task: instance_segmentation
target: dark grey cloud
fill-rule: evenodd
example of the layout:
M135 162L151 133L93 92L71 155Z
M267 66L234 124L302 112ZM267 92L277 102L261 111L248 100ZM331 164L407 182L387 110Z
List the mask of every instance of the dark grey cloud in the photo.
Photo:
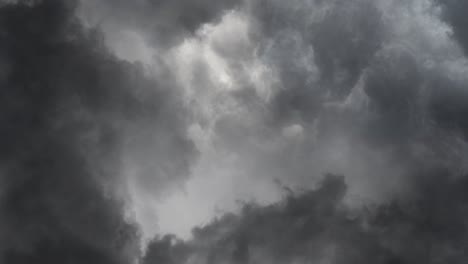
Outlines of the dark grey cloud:
M358 211L349 209L342 201L347 188L343 176L327 175L317 189L286 197L283 201L273 205L263 207L252 204L245 205L240 215L226 215L201 228L194 229L194 239L186 243L168 235L154 240L149 246L143 263L287 263L307 263L311 262L328 263L448 263L464 263L467 257L466 252L467 226L464 220L467 216L466 206L467 198L464 191L466 187L466 178L453 178L445 170L424 172L424 182L413 186L413 196L403 201L394 201L384 205L369 207Z
M468 21L465 15L468 5L465 1L455 0L437 0L436 3L441 5L442 9L443 9L442 13L442 17L452 26L454 39L457 39L462 47L466 52L467 48L468 38L464 29L468 23Z
M273 74L260 81L271 82L268 88L270 93L267 99L242 76L239 87L225 93L237 104L241 114L229 113L220 116L214 123L215 144L240 156L239 167L258 178L283 178L295 185L312 184L322 172L332 171L355 176L360 179L351 183L354 193L368 183L396 187L392 181L399 182L398 178L404 174L406 163L400 152L412 153L412 145L420 135L427 111L423 97L424 87L432 74L421 65L419 56L399 43L392 28L396 22L378 2L364 1L294 1L290 3L279 1L252 1L240 12L247 16L249 44L254 47L251 55ZM401 36L404 41L412 42L411 36ZM380 176L375 176L374 171L380 171L385 167ZM219 53L220 58L226 58L223 53ZM227 62L231 63L232 57L227 57ZM198 86L210 86L208 82ZM231 43L222 43L229 47ZM374 190L379 188L364 188Z
M466 81L458 81L451 83L447 83L448 80L445 79L438 82L439 89L433 101L433 112L439 122L452 129L460 129L466 138L468 128L465 120L462 116L466 115L467 111L465 102L467 97L466 93L467 85ZM466 34L465 29L468 24L468 21L465 14L468 9L468 5L465 1L439 0L435 2L442 8L441 16L450 26L452 30L451 35L466 53L468 48L468 37Z
M287 262L360 263L466 263L466 158L468 153L466 111L467 62L462 1L415 0L411 2L356 0L230 1L4 1L0 7L0 116L0 181L0 255L4 263L130 263L141 255L141 263L283 263ZM239 213L228 213L192 230L192 238L184 241L160 230L142 256L138 244L157 228L159 219L142 219L152 213L177 227L206 214L206 204L253 197L262 201L247 202ZM139 49L137 59L119 55L118 49ZM167 197L169 206L151 213L152 209ZM125 32L133 33L131 43L120 43ZM189 203L176 193L185 186ZM283 195L273 182L289 192ZM325 176L320 182L322 173L342 174Z
M153 156L152 166L157 167L151 176L138 171L136 177L149 181L148 177L161 177L158 188L175 179L170 177L184 177L194 153L193 145L185 136L184 111L169 86L174 85L168 78L159 82L145 76L143 67L116 59L105 46L102 34L94 29L84 29L75 15L77 1L45 0L3 3L0 8L0 60L1 64L0 93L0 182L0 263L132 263L139 256L140 232L132 217L127 217L128 199L125 195L124 159L129 165L149 168L146 164L130 164L137 156L131 150L138 148ZM153 131L149 133L135 134L136 127ZM150 149L165 148L164 152Z
M293 186L313 186L322 173L333 172L344 174L348 178L349 190L346 199L365 200L384 200L406 192L413 173L423 168L447 167L455 173L465 170L466 142L461 138L463 109L464 59L454 40L447 36L450 26L442 20L437 6L426 0L404 3L397 1L314 1L299 0L286 3L282 1L251 1L196 30L194 35L187 35L183 43L173 46L166 58L181 84L194 115L192 130L203 158L195 166L198 171L194 178L214 179L217 173L233 175L229 179L246 189L266 185L276 178ZM269 191L255 191L254 197L270 196ZM205 167L220 167L210 171Z
M364 182L385 182L389 179L407 177L406 167L419 166L428 155L435 155L430 163L447 162L453 158L447 149L459 147L458 143L446 148L447 140L458 137L464 130L464 121L463 95L465 79L457 75L456 71L464 71L463 62L459 61L460 52L443 30L448 30L451 25L443 24L434 4L429 1L420 1L409 4L403 4L397 1L383 3L378 1L295 1L286 4L280 1L252 1L247 9L251 22L251 40L257 44L256 54L262 62L274 70L280 86L272 95L271 100L256 108L251 102L262 101L253 93L246 93L239 99L251 113L261 116L254 125L243 123L245 119L228 116L218 122L217 130L230 149L236 149L262 165L255 166L281 178L314 178L309 175L338 169L339 173L366 174ZM295 124L302 127L303 140L263 152L249 143L249 138L260 144L271 145L273 141L280 141L286 128ZM372 157L380 156L387 161L374 161ZM374 170L380 171L381 177L375 174ZM458 170L462 164L458 164L454 170ZM383 166L387 169L382 171L378 168Z
M268 61L278 68L280 77L286 89L276 97L278 112L281 116L287 114L294 110L304 113L304 119L313 118L322 106L326 96L340 97L347 96L374 55L381 46L385 39L386 29L380 12L372 1L295 1L289 4L278 1L252 1L252 17L259 36L265 45L261 46L260 53L266 57ZM297 64L299 58L306 60L304 63L316 65L318 71L314 81L314 73L308 72L304 64ZM313 51L313 57L307 57L309 49Z
M461 263L465 261L466 219L464 188L466 181L466 168L465 112L466 58L447 33L453 27L455 39L462 43L453 23L447 20L433 1L416 1L409 3L398 1L299 1L251 1L243 8L249 22L249 39L255 46L253 56L270 69L278 80L269 98L265 100L248 85L229 90L224 93L240 106L233 111L218 115L213 128L216 146L237 156L239 170L253 178L276 178L295 190L316 184L317 175L324 171L343 174L344 178L328 176L320 188L269 206L247 205L240 214L228 214L209 224L193 230L193 240L181 241L174 236L158 236L150 243L144 263L287 263L291 262L356 263ZM383 195L374 206L353 206L350 202L355 195L366 197ZM209 87L209 80L203 79L202 83Z

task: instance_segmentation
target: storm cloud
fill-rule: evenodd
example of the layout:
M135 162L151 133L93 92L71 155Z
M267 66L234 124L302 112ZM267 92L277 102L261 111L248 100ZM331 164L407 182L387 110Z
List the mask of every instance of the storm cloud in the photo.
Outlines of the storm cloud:
M375 207L370 206L359 210L351 210L343 204L343 198L346 192L346 184L343 176L326 175L317 189L304 192L295 196L289 195L279 203L264 207L248 204L244 206L240 215L227 215L215 220L207 226L193 230L194 236L193 240L186 242L178 240L173 236L167 235L153 241L149 246L143 263L336 263L361 263L365 262L389 264L394 263L464 263L466 259L466 250L467 228L464 220L467 216L465 191L467 179L452 179L443 171L433 171L425 175L425 184L417 186L413 189L415 196L403 202L396 201Z
M465 224L459 219L466 219L462 187L466 179L466 151L464 109L467 80L461 19L455 16L463 4L422 1L248 1L245 5L204 28L178 48L182 64L174 69L183 72L179 76L193 81L182 84L188 91L202 118L195 127L198 134L207 137L217 155L202 153L210 158L206 163L228 160L234 184L226 188L226 192L241 193L238 197L255 200L233 215L228 214L192 231L192 239L181 241L173 236L157 236L149 246L145 261L149 263L272 263L302 262L347 263L373 262L382 263L413 263L464 262ZM288 192L305 193L284 199L275 187L260 189L272 180L287 187ZM323 173L340 173L344 178L328 176L322 185L332 180L335 189L324 188L306 191L320 184ZM241 37L232 42L233 25L243 25ZM303 205L303 215L293 213L293 201ZM314 206L323 202L326 209L319 211ZM254 194L248 194L236 188L252 190Z
M160 82L145 76L142 66L119 60L108 51L98 30L84 30L75 14L77 1L48 1L23 1L2 3L0 10L1 112L1 138L0 245L1 263L132 263L139 255L139 232L133 216L127 214L128 194L123 173L128 166L143 168L136 173L144 180L149 166L133 163L137 155L131 150L138 148L139 152L158 153L150 149L167 148L160 158L161 166L152 165L160 186L164 185L166 174L185 176L194 148L182 132L184 124L182 112L172 91L163 87L170 86L170 81ZM170 159L171 155L177 156L178 160ZM145 137L144 147L140 142ZM137 126L139 134L134 134Z
M0 2L0 263L368 263L466 263L467 171L468 39L465 33L467 5L464 1L446 0L291 0L155 1L22 0Z

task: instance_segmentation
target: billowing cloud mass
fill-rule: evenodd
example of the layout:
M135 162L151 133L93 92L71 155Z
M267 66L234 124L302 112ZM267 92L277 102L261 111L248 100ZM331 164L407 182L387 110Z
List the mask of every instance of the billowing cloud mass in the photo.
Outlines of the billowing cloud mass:
M122 187L127 180L124 176L129 166L137 166L141 182L148 178L150 163L137 156L151 155L165 164L151 164L154 178L158 178L158 188L171 185L167 175L184 177L195 150L192 143L185 137L184 116L174 92L168 88L170 80L159 81L145 76L142 66L122 61L114 57L105 46L100 33L95 30L85 30L75 15L76 1L51 0L47 1L20 1L16 3L2 3L0 11L0 33L1 103L0 110L1 130L0 246L1 263L130 263L138 255L140 234L132 216L125 213L127 189Z
M411 202L395 203L359 210L351 210L342 203L347 188L343 176L327 175L321 183L318 189L292 196L279 203L264 207L253 205L246 205L240 215L227 214L202 228L193 229L194 238L186 243L168 234L152 242L142 263L384 263L464 263L467 257L466 238L467 234L466 221L466 179L447 179L448 175L443 171L425 174L426 184L415 189L418 195Z
M225 0L219 1L195 0L114 0L2 0L0 10L0 263L140 263L144 264L279 263L465 263L468 259L467 162L468 152L468 38L466 34L468 5L463 0Z

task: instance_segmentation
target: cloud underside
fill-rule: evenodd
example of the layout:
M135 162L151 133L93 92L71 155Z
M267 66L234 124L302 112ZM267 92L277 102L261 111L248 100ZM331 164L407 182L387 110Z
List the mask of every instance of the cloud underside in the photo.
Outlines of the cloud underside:
M426 184L419 187L413 199L376 206L371 206L357 210L351 210L342 203L347 188L343 176L326 175L317 189L286 198L277 204L261 207L251 204L245 205L240 215L226 215L201 228L194 229L194 238L189 241L178 240L175 236L167 235L153 241L149 246L142 263L379 263L463 263L466 259L466 245L462 242L466 240L467 230L465 221L466 215L466 179L448 179L449 175L442 171L426 173Z

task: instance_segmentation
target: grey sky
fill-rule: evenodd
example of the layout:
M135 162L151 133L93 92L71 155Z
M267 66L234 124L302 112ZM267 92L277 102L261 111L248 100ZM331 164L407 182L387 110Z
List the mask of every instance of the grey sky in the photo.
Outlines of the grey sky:
M464 241L467 237L464 187L467 170L468 39L465 35L467 4L460 0L222 0L124 1L58 0L0 1L0 103L0 263L243 263L363 263L466 263Z

